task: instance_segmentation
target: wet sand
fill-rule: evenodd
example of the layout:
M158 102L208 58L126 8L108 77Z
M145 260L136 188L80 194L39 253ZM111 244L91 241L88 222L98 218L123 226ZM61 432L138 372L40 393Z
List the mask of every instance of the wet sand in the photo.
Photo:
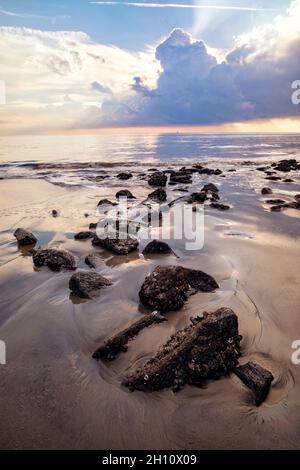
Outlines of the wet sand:
M141 253L146 242L141 242L139 252L123 257L115 256L99 248L92 248L91 241L74 241L74 234L96 221L95 209L100 198L113 199L116 190L127 187L126 182L118 187L68 188L53 185L43 180L0 180L1 201L0 312L0 339L6 342L8 363L0 368L0 395L1 407L0 448L6 449L299 449L300 366L291 364L292 342L300 338L299 211L289 210L279 213L271 213L260 193L262 181L228 174L226 178L203 177L200 183L213 182L219 184L223 202L232 204L232 210L222 213L209 208L205 209L205 244L202 250L196 252L186 251L183 241L170 241L170 246L178 256L144 258ZM242 341L243 363L253 358L271 371L275 378L267 401L259 408L254 406L249 392L234 375L212 383L201 389L187 386L178 395L169 390L154 393L130 392L120 385L124 374L142 364L176 331L189 323L189 319L206 310L213 311L222 306L231 307L238 316ZM148 328L129 344L129 350L112 363L96 362L90 357L103 339L138 319L145 310L139 303L138 292L144 277L159 264L176 264L205 271L213 276L221 287L215 293L192 295L182 310L167 314L168 322ZM87 269L83 258L92 251L97 251L103 260L97 271L113 281L113 286L104 290L99 298L87 301L79 301L71 296L68 285L71 274L67 272L53 273L45 269L34 270L31 255L24 250L19 250L12 234L19 225L34 232L42 245L66 248L78 258L80 268ZM271 198L300 193L300 183L289 185L267 182L275 190ZM152 189L142 181L131 189L141 202ZM174 198L181 195L169 187L168 196ZM53 218L51 214L52 209L58 210L60 216Z

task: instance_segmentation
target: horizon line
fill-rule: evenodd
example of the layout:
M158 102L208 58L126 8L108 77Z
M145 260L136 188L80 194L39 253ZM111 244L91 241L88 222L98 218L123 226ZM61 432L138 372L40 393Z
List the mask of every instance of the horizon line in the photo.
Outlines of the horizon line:
M300 119L294 118L287 118L285 119L275 119L268 121L250 121L246 123L239 122L216 126L178 126L174 125L170 126L141 126L89 128L75 128L49 129L45 130L41 129L27 129L0 133L0 138L9 137L13 137L31 135L43 135L47 136L54 135L81 135L126 134L135 134L139 135L148 134L182 134L186 133L203 134L234 134L238 135L247 134L300 134Z

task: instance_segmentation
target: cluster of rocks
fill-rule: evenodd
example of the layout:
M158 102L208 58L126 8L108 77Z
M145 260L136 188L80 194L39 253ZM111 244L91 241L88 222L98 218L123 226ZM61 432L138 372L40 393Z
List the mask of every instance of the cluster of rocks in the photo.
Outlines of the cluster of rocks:
M203 204L208 201L213 209L217 209L221 211L225 211L230 209L229 205L218 202L220 200L219 189L215 184L211 183L204 185L202 189L198 192L194 192L189 195L185 197L181 197L174 201L169 204L171 206L178 201L185 202L189 204L194 204L194 210L198 209L197 208L197 204Z
M167 185L168 179L167 175L169 174L169 186L180 184L191 184L193 174L197 173L203 175L222 175L223 172L219 169L212 169L204 167L199 164L197 164L190 168L183 167L178 170L168 169L163 171L159 171L156 169L149 169L152 173L148 178L148 182L150 186L155 186L164 187Z
M293 209L300 210L300 199L299 195L295 195L293 201L288 202L285 200L277 198L278 199L268 199L263 202L271 206L270 209L271 212L280 212L285 209ZM265 195L271 195L273 191L269 188L263 188L262 190L262 194Z
M272 206L271 209L272 212L279 212L283 210L284 209L293 209L300 210L300 200L295 198L295 200L291 202L286 202L282 200L274 200L268 201L266 202L271 204L275 203L276 204Z
M148 392L152 392L167 388L171 388L176 392L180 390L187 384L197 386L202 386L209 380L217 380L228 375L233 371L253 393L255 403L258 407L267 397L273 380L273 375L259 365L252 362L239 366L238 362L241 355L240 342L242 338L239 334L238 319L235 313L230 308L222 308L212 313L205 312L202 316L191 319L191 324L173 335L158 351L154 357L147 361L144 365L123 378L122 384L132 391L137 390ZM124 333L124 340L122 332L105 343L93 356L97 359L104 357L114 359L118 353L122 351L123 342L127 340L128 328Z
M201 386L208 380L215 380L234 372L248 388L252 390L256 405L262 403L266 398L273 380L272 374L259 365L252 362L239 366L241 336L238 330L238 319L234 312L227 308L222 308L213 313L206 313L196 318L191 319L191 324L171 337L158 351L156 355L134 372L125 377L122 383L131 390L153 391L171 387L175 391L182 389L185 384ZM164 314L181 309L188 300L190 296L200 292L209 294L219 288L217 281L210 275L202 271L177 265L158 266L144 280L139 291L139 299L142 305L153 312L145 315L124 330L107 339L93 354L94 359L114 360L121 353L127 351L129 342L144 329L168 321ZM169 180L169 185L192 184L193 173L222 176L222 171L195 165L192 169L184 167L177 171L170 169L163 171L153 169L147 179L150 186L158 187L149 194L146 201L161 204L167 201L167 194L164 188ZM95 298L104 289L112 285L112 281L94 271L78 270L69 279L70 292L83 299ZM110 238L99 238L94 231L97 227L97 223L89 223L89 230L79 232L74 236L75 240L91 240L93 246L103 248L117 255L124 256L138 249L139 241L131 236ZM77 269L76 257L68 251L54 248L32 249L33 261L35 268L47 267L54 272ZM210 183L203 186L202 190L178 199L194 205L210 202L210 207L220 210L229 210L230 206L220 203L219 187ZM144 249L142 254L146 257L154 254L167 255L176 255L168 244L159 240L152 240ZM35 245L37 240L33 233L18 228L14 234L20 246ZM272 207L300 207L300 198L298 194L293 203L275 199L267 201ZM84 259L89 268L97 268L102 261L99 253L90 253ZM283 161L274 167L274 171L290 171L295 169L295 163ZM117 204L107 199L101 199L98 204L98 208L106 213ZM116 201L122 197L132 200L137 199L129 190L123 189L116 193ZM117 175L118 180L126 180L132 178L132 173L124 172ZM272 194L271 188L263 188L262 194L267 195ZM268 178L277 178L272 174L268 174ZM270 169L264 168L265 173Z
M295 182L292 178L282 178L280 175L279 177L277 172L288 173L292 171L295 172L300 170L300 163L298 163L296 159L285 159L273 164L269 167L258 167L257 170L265 172L267 174L266 179L273 181L281 181L284 183L291 183ZM299 198L296 194L293 201L287 201L283 199L271 199L264 201L267 204L271 205L270 210L272 212L280 212L285 209L293 209L300 210L300 203ZM272 188L268 187L263 187L261 191L262 195L267 196L273 194Z
M54 272L69 271L75 271L77 268L77 262L75 257L69 250L53 248L41 248L35 249L33 247L31 251L34 268L41 268L46 267ZM82 271L78 271L70 278L69 285L71 292L81 298L91 298L99 294L102 288L111 285L111 281L95 272ZM14 235L20 247L32 245L33 246L38 242L37 237L33 234L24 229L20 228L15 231ZM94 236L93 232L81 232L75 236L76 239L81 240L89 238L93 235ZM96 267L96 255L88 255L86 258L86 263L90 266Z
M191 184L192 182L192 176L194 172L193 169L187 169L184 167L178 171L173 171L170 175L169 185L184 184Z
M131 390L154 391L171 387L176 391L180 390L186 384L202 386L207 379L216 379L229 374L230 370L237 365L240 354L240 338L238 330L238 319L232 310L223 308L212 314L204 313L203 317L194 318L189 326L179 331L174 335L158 350L157 354L136 371L129 375L123 380L123 384Z
M270 181L275 181L273 182L281 181L284 183L291 183L296 182L290 178L284 178L278 175L278 172L284 173L295 172L300 170L300 164L294 159L286 159L280 161L276 163L271 164L271 166L267 166L257 167L256 170L266 173L266 179Z
M300 163L298 163L296 159L284 159L286 160L282 160L277 163L273 163L271 166L274 170L287 173L293 171L300 170Z

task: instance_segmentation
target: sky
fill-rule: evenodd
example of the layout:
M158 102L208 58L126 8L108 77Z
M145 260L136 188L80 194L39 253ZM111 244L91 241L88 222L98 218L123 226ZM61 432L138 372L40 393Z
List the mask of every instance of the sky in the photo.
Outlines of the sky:
M51 132L76 132L115 128L193 128L230 131L300 131L300 106L292 103L292 83L300 78L300 0L148 0L100 2L85 0L0 0L0 115L0 135Z

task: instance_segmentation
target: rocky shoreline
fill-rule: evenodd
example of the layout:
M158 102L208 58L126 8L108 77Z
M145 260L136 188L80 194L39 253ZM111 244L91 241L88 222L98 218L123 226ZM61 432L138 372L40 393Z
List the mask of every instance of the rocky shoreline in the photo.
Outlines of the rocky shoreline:
M255 404L259 405L265 400L273 380L273 375L258 364L250 363L238 367L238 360L241 354L239 347L238 319L234 312L224 307L210 314L199 312L200 316L192 319L191 325L175 334L145 365L123 380L122 384L133 390L156 390L167 387L178 390L186 383L199 386L208 379L215 379L233 372L253 391ZM144 328L167 320L166 314L172 311L180 310L192 295L198 292L212 292L219 288L218 284L210 274L200 271L170 264L166 266L159 266L142 281L139 296L141 304L152 311L123 331L108 339L92 356L96 359L115 359L120 353L127 350L127 344ZM194 210L207 204L212 208L221 211L233 209L230 205L220 202L220 185L211 182L204 185L200 191L191 193L180 185L191 185L195 174L225 178L226 174L221 170L195 165L190 168L184 167L177 171L167 169L160 171L154 168L148 171L149 175L144 176L152 190L143 204L147 206L151 201L166 209L180 203L192 205ZM76 271L69 280L69 287L72 294L82 299L93 299L101 295L102 289L114 289L114 282L97 273L96 269L101 262L101 258L95 253L86 253L84 259L90 271L78 270L78 260L70 251L48 247L35 247L38 243L38 237L24 228L19 228L13 233L20 248L25 247L31 255L35 269L47 268L55 272L68 270ZM97 222L88 224L87 230L74 234L74 239L80 242L90 243L94 248L100 247L117 256L125 257L139 249L139 240L127 234L125 238L118 235L121 224L117 214L117 236L113 238L99 238L97 234ZM300 164L295 160L284 160L266 167L257 167L257 171L265 173L266 180L293 184L293 180L281 176L291 172L295 175L299 174ZM279 212L285 209L300 209L299 193L295 195L293 200L271 198L273 192L270 187L262 187L261 194L266 198L263 202L271 212ZM143 256L177 256L167 243L160 240L153 240L143 249ZM116 202L105 199L99 200L98 207L104 219L120 198L127 198L134 205L136 196L126 188L115 193ZM170 188L178 184L177 190L187 191L187 195L170 200ZM132 179L132 173L127 172L116 175L119 180L126 181ZM229 334L226 327L219 327L228 320L236 326ZM59 212L53 208L52 213L54 218L59 218ZM151 217L146 222L151 223Z

